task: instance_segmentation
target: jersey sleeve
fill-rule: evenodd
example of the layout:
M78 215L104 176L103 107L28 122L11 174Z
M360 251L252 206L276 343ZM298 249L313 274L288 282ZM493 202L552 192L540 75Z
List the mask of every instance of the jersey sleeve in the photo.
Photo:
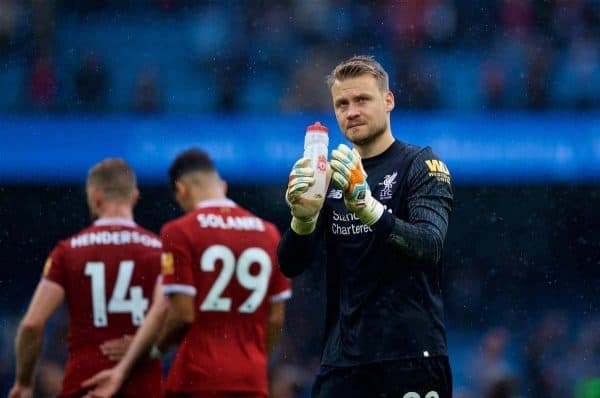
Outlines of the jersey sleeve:
M423 264L437 264L441 256L451 210L453 196L450 173L446 165L434 155L430 148L425 148L414 159L408 171L407 219L402 219L388 212L384 212L381 218L373 227L375 231L386 236L386 240L405 255Z
M66 265L64 259L64 252L65 248L63 243L61 242L54 248L46 260L44 265L42 277L58 284L65 288L67 283L67 274Z
M190 245L184 232L174 224L167 224L161 231L162 248L161 263L161 269L163 289L164 294L180 293L195 296L197 292L195 287Z
M409 171L409 177L411 181L408 199L409 221L413 224L421 224L426 225L438 233L441 239L444 240L447 228L449 215L451 212L453 197L453 192L450 172L446 165L432 152L430 148L426 148L417 157L413 163Z
M273 254L273 269L269 285L268 294L270 302L278 302L288 300L292 295L291 281L283 275L278 264L278 256ZM276 244L278 244L281 238L281 236L278 230L274 225L270 225L270 232Z
M318 218L315 230L311 233L306 235L300 235L296 233L289 227L287 228L278 244L278 259L280 271L286 276L292 278L302 274L310 265L320 261L320 256L322 248L321 243L323 242L326 230L325 223L328 217L326 213L326 206L324 205Z

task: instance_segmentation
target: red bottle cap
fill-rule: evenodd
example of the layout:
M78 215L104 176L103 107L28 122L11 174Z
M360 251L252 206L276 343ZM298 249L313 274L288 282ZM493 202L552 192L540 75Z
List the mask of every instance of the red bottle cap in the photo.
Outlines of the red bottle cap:
M320 123L318 120L315 124L308 126L306 131L309 132L317 132L328 133L328 128Z

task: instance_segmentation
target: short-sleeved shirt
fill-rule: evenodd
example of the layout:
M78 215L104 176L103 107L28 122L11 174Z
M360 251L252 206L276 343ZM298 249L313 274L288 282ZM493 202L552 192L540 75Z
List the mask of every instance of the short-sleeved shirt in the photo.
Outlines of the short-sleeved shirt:
M46 261L43 273L44 278L60 285L64 289L69 316L68 357L61 396L69 396L81 391L80 383L99 371L116 365L101 353L99 346L107 340L121 337L125 334L133 335L144 319L144 315L150 306L155 285L160 274L161 242L156 235L136 225L133 221L124 219L100 219L92 226L65 240L58 243ZM161 380L160 361L155 360L142 363L121 390L125 396L158 396Z
M207 391L230 391L267 393L267 356L266 347L269 303L288 299L291 295L290 281L280 273L276 253L280 235L276 227L227 199L200 202L196 210L164 226L161 232L163 244L163 287L165 294L181 293L194 296L197 314L193 323L180 343L169 373L166 387L168 392L189 393Z

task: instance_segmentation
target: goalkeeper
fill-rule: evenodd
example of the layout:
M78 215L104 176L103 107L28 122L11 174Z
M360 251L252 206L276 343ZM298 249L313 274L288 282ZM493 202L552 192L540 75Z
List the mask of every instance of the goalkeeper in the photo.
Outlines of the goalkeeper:
M292 167L286 197L292 216L291 227L284 234L278 251L281 270L289 277L298 276L312 263L325 270L327 283L325 339L320 370L313 387L312 397L381 397L446 398L452 396L452 379L447 350L443 314L441 280L441 257L453 196L449 170L428 148L418 148L395 139L391 133L390 116L395 104L385 71L372 57L356 56L339 64L328 78L337 120L343 135L353 144L353 150L342 144L330 155L330 184L324 200L306 200L302 195L315 181L308 159L301 159ZM321 241L325 246L325 258L319 257Z

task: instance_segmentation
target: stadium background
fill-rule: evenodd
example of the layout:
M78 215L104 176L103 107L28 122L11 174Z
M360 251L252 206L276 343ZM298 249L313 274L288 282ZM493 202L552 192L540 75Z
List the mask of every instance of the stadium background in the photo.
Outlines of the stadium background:
M16 327L37 282L45 257L56 242L88 224L83 182L87 168L105 156L124 156L139 173L142 197L136 209L137 222L155 231L179 213L166 186L165 169L177 151L193 145L209 150L229 184L232 198L284 229L290 215L282 200L289 168L302 149L303 129L317 119L329 125L332 145L342 141L333 119L324 76L339 60L359 52L375 55L389 71L397 105L392 124L397 139L430 146L446 161L455 178L456 202L445 250L445 295L450 349L458 397L598 397L600 393L600 205L600 3L596 0L433 0L365 2L345 0L299 1L86 0L0 0L0 286L0 394L5 394L12 383L14 367L13 339ZM322 278L313 270L295 280L284 335L271 364L273 398L306 397L317 364L322 324ZM38 397L52 396L64 359L64 313L50 323L38 379Z

